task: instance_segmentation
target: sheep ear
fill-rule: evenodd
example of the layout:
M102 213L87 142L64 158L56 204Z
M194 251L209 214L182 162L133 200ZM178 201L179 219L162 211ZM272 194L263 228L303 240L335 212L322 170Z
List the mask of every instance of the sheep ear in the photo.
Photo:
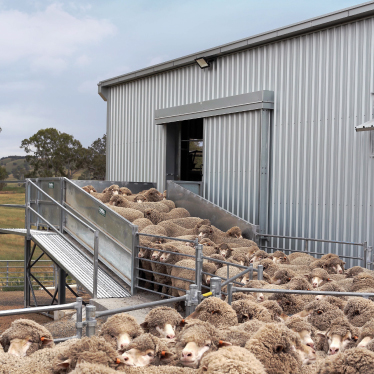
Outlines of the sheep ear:
M203 366L202 369L202 371L208 371L208 367L207 366Z
M219 349L220 347L231 346L232 344L232 343L220 340L218 344Z
M182 319L179 325L181 327L183 327L189 323L184 319Z
M67 359L67 360L59 362L56 366L59 368L65 368L65 369L69 368L71 363L71 359Z
M347 263L343 261L342 264L345 265Z
M317 330L315 333L316 336L325 337L326 337L327 330L325 331L323 331Z
M162 351L160 354L160 360L165 360L170 358L174 355L171 353L166 351Z
M185 320L188 320L198 318L199 314L200 313L195 310L194 312L185 318Z
M52 345L53 345L53 341L54 343L53 339L49 339L44 337L41 337L42 346L45 347Z
M148 322L144 322L139 325L145 330L148 330L149 329Z
M329 278L326 280L329 282L333 281L333 279Z

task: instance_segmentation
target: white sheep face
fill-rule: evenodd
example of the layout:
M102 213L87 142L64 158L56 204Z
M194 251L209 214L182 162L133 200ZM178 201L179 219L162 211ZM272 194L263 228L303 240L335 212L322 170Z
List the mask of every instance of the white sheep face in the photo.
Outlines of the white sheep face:
M314 349L314 342L311 337L311 332L307 330L298 331L292 330L298 334L301 340L301 342L305 345L310 347Z
M30 338L22 339L18 339L18 338L10 340L10 346L8 350L8 353L19 357L25 357L27 353L27 351L30 347L33 342L32 343L31 336Z
M117 340L117 348L118 350L122 350L126 348L130 343L131 342L131 338L129 334L127 333L122 333L118 335Z
M194 342L188 342L183 350L182 349L180 360L183 366L185 366L193 368L197 368L199 365L201 358L205 352L206 352L210 349L211 345L211 341L206 341L204 346L200 347Z
M366 336L368 337L363 338L360 343L359 343L357 347L366 347L368 343L372 340L372 337L370 336Z
M175 336L175 332L176 326L172 326L171 324L166 324L163 326L156 326L156 329L162 338L173 339Z
M311 347L306 345L301 345L301 346L296 348L296 352L298 353L303 364L304 365L308 365L312 363L312 362L316 360L316 354L315 350Z
M122 354L122 355L125 365L129 366L142 367L147 366L153 361L155 357L155 353L154 350L150 349L143 351L140 350L135 348L133 348Z
M328 355L333 355L344 351L349 343L351 342L352 338L351 334L349 331L344 335L346 336L341 336L336 334L332 334L328 333L326 337L328 341L329 349Z

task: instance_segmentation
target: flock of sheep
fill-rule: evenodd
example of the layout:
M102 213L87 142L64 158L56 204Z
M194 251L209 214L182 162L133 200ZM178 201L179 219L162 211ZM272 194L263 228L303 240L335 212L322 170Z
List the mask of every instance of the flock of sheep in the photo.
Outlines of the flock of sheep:
M374 373L374 301L360 297L236 292L231 305L219 298L207 296L186 319L174 308L160 307L151 310L140 326L132 316L123 313L112 316L103 324L97 336L68 341L55 346L52 335L46 328L28 320L16 320L0 337L0 373L44 373L107 374L120 371L128 373L152 373L283 374L359 374ZM337 255L327 254L318 259L305 253L297 252L287 255L281 252L267 253L259 249L255 243L242 237L238 227L224 233L211 225L209 221L190 216L185 209L178 208L162 194L152 189L133 196L129 190L112 186L98 194L88 185L87 190L138 226L140 232L162 236L193 240L197 237L203 246L204 260L204 285L209 286L211 276L227 277L227 268L216 260L221 260L234 264L228 268L230 277L242 271L234 265L263 265L263 280L249 279L248 274L238 281L250 288L374 293L374 272L358 266L345 270L345 263ZM181 296L189 286L190 282L168 277L172 275L194 281L194 258L184 258L182 254L195 255L195 249L190 247L190 242L181 243L176 240L143 236L138 257L143 259L144 277L152 289ZM173 268L170 263L191 269Z

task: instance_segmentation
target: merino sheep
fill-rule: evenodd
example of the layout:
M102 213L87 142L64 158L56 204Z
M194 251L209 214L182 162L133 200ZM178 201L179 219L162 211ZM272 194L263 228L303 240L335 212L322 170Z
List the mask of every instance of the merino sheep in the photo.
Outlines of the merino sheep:
M290 262L289 258L282 252L278 250L276 252L272 253L273 254L269 257L273 260L274 263L279 264L289 264Z
M372 301L362 298L353 298L355 299L350 299L344 309L344 313L348 319L348 320L352 325L357 327L361 327L368 321L373 318L374 312L374 304Z
M138 226L138 231L140 231L149 226L153 225L153 224L149 219L145 218L137 218L136 220L132 221L133 224L137 226Z
M346 273L345 273L347 278L352 278L359 274L359 273L364 272L370 272L369 270L360 266L354 266L346 271Z
M267 282L262 280L249 280L249 278L248 277L244 277L241 279L241 283L244 283L246 288L262 288L267 285ZM265 299L264 294L261 292L251 292L250 295L252 295L257 301L258 302L263 302Z
M204 356L201 361L201 366L202 372L209 374L234 374L238 373L243 374L266 374L265 368L262 364L254 355L244 348L230 346L221 348L219 351L212 352Z
M289 256L290 264L293 265L308 265L316 260L314 257L308 254L303 255L305 256L299 256L291 260Z
M280 322L283 320L284 314L282 309L276 301L272 300L267 300L263 302L262 303L261 305L267 309L271 315L274 321Z
M344 268L345 262L342 260L337 256L335 257L333 257L326 259L325 263L323 265L323 269L324 269L330 274L344 274Z
M109 205L110 208L123 217L129 221L132 222L140 218L143 218L143 214L139 211L134 209L128 208L117 207L115 206Z
M202 321L208 322L214 326L218 328L224 328L236 325L238 324L238 320L237 315L234 309L228 304L216 297L212 297L205 299L200 303L192 314L186 318L186 321L193 319L198 319Z
M321 366L317 372L317 374L348 374L352 373L363 374L369 374L373 372L374 362L374 353L364 348L354 348L346 351L333 356L325 361L325 363Z
M312 289L312 286L305 277L300 276L296 276L291 279L291 281L286 284L286 287L291 290L308 290Z
M155 366L163 365L168 363L173 356L173 353L169 349L165 342L153 335L148 333L145 333L133 340L126 350L122 355L123 361L125 365L129 366L142 367L147 366L151 364Z
M294 342L297 336L293 332L281 324L269 323L260 328L248 342L246 343L245 348L252 352L259 361L261 361L265 368L267 374L292 374L299 373L301 368L302 363L297 351L296 353Z
M86 185L88 186L84 186L81 188L85 191L90 194L92 192L97 192L95 188L91 185Z
M281 284L285 284L291 281L291 279L298 275L294 271L287 269L283 269L275 272L274 276L271 279L271 283L279 285Z
M116 195L111 198L109 203L114 206L127 208L131 208L137 210L138 210L143 213L143 217L144 217L144 213L146 209L153 209L161 212L165 212L165 213L169 212L169 207L161 202L151 202L137 203L129 201L124 197L120 195Z
M173 209L167 213L161 212L154 209L146 209L144 212L144 217L149 219L152 223L156 225L164 221L177 219L190 217L190 214L186 209L182 208L176 208L174 209Z
M218 247L218 251L216 252L226 258L228 258L230 257L232 253L232 249L231 248L228 244L224 243L221 243Z
M365 289L374 288L374 278L371 274L362 272L353 278L353 281L351 286L349 289L350 292L360 292Z
M368 321L361 327L357 343L358 343L357 347L366 347L370 341L374 338L374 320L372 319Z
M167 293L167 286L171 284L171 280L167 272L166 266L160 261L161 253L159 250L163 250L163 246L160 244L154 244L151 252L150 257L153 262L151 262L151 266L155 282L163 284L163 287L158 284L154 283L154 291L159 292L160 287L162 287L162 293Z
M53 338L50 332L43 326L31 320L25 319L19 319L12 322L11 326L1 334L0 339L0 343L6 353L21 357L29 356L36 351L45 348L50 348L54 346Z
M176 345L177 354L182 365L192 368L198 368L200 364L200 361L203 355L216 350L220 347L231 345L231 343L221 340L220 331L211 324L200 320L195 321L190 321L187 325L176 337L177 344Z
M144 322L140 325L146 332L151 334L157 337L162 338L173 339L176 333L179 328L184 326L184 322L183 318L176 310L166 306L162 306L151 310L146 316Z
M276 300L286 315L293 315L302 312L305 308L307 304L311 301L311 297L308 295L303 295L283 294L277 293L269 296L269 300Z
M299 335L299 337L302 343L313 348L314 348L314 340L312 339L313 333L313 326L303 318L297 317L293 317L295 318L289 318L285 323L286 327L290 329Z
M184 228L189 229L195 228L199 223L210 222L209 220L204 220L198 217L194 217L186 216L188 217L181 218L169 219L168 221L178 225ZM170 213L174 212L175 209L173 209ZM182 209L180 208L175 208L178 209Z
M327 283L326 283L319 288L320 291L341 292L344 292L344 290L339 284L334 281L332 281ZM316 300L320 300L326 297L325 295L318 295L314 298L316 298ZM342 298L344 300L347 298L345 297L340 296L340 298Z
M143 331L138 323L135 318L128 314L124 313L120 313L109 317L107 321L102 325L99 335L112 345L113 348L120 351L125 349L130 343L133 339L141 335Z
M104 203L109 203L112 197L117 196L118 196L119 186L117 185L112 185L106 189L104 193L99 193L91 191L90 192L91 195L97 199Z
M272 255L262 250L259 250L255 252L250 260L250 263L258 262L264 259L272 257L270 256Z
M322 286L326 283L332 281L329 274L326 270L319 268L314 268L307 277L311 282L313 286L313 288L321 287Z
M255 319L265 322L274 322L274 317L266 308L261 305L249 300L238 300L230 304L236 313L239 323L246 322L250 320Z
M71 371L76 367L77 363L83 361L95 364L100 364L115 369L120 365L119 357L117 351L113 348L111 343L109 343L102 337L93 336L92 338L85 337L71 344L68 349L59 354L53 363L53 374L67 373Z

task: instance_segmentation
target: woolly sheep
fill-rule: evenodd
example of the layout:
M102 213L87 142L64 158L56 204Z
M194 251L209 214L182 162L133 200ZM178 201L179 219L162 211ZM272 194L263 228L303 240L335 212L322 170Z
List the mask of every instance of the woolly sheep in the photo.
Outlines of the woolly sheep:
M179 328L184 326L184 322L183 318L176 310L166 306L162 306L151 310L146 316L144 322L140 325L146 332L151 334L157 337L161 338L174 339L176 332Z
M218 269L223 267L224 265L221 261L226 261L226 260L222 255L218 254L213 254L209 256L209 259L207 259L207 262L214 264L217 268ZM214 261L217 260L219 261Z
M91 191L90 192L91 195L97 199L104 203L110 203L108 202L112 199L111 198L118 195L119 187L118 185L112 185L106 189L104 193L99 193Z
M294 341L296 335L290 330L281 324L277 324L269 323L260 328L246 344L244 347L254 354L257 359L261 361L265 368L267 374L292 374L299 373L302 363L298 354L295 350Z
M347 278L352 278L359 274L359 273L364 272L370 272L369 270L360 266L354 266L346 271L346 273L345 273Z
M178 262L184 259L191 259L191 257L187 257L183 255L187 254L186 255L194 256L195 254L195 249L186 246L176 247L169 243L166 243L161 246L163 250L172 252L174 253L162 253L160 256L160 262L161 262L166 265L166 270L169 275L170 275L173 268L171 265L175 265Z
M176 208L174 209L173 209L167 213L161 212L154 209L146 209L144 213L144 217L149 219L152 223L156 225L160 223L168 220L172 220L175 224L174 220L176 219L190 217L190 214L186 209L182 208Z
M332 281L327 283L326 283L319 288L320 291L339 292L344 292L344 290L339 284L334 281ZM316 300L320 300L326 297L325 295L318 295L314 298L316 298ZM345 297L339 296L344 300L345 300Z
M144 229L145 227L153 225L153 224L149 219L145 218L137 218L136 220L132 221L133 224L137 226L138 226L138 231L140 231Z
M118 207L110 205L109 207L117 213L129 221L132 222L140 218L143 218L143 214L139 211L134 209Z
M130 343L133 339L141 335L143 331L138 323L135 318L128 314L124 313L120 313L109 317L107 321L102 325L99 335L112 345L113 348L117 350L124 350Z
M291 281L291 279L297 275L298 274L293 271L288 269L283 269L275 272L274 276L271 279L271 283L279 285L281 284L285 284Z
M326 360L324 364L320 368L317 372L317 374L338 374L347 373L368 374L372 373L374 365L374 353L364 348L354 348L346 351L333 356Z
M222 329L220 331L220 336L226 341L230 343L235 346L244 347L246 343L265 323L256 319L253 319L247 322L243 323L236 326L232 326L228 328Z
M362 298L353 298L348 301L344 309L344 313L348 319L348 320L352 325L357 327L361 327L374 316L374 304L372 301Z
M209 353L202 358L200 367L201 373L214 374L234 374L238 373L243 374L267 374L262 364L254 355L244 348L228 346L230 347L224 347L217 351Z
M184 228L191 229L196 227L199 223L210 222L209 220L204 220L198 217L194 217L186 216L188 217L171 219L169 221L180 226ZM171 210L170 214L172 212ZM175 208L178 209L180 208Z
M289 258L282 252L278 250L276 252L272 253L273 254L269 257L273 260L274 263L279 264L289 264L290 262Z
M290 264L293 265L308 265L316 260L313 256L306 254L303 256L299 256L291 260L290 258Z
M263 288L267 283L266 281L254 280L249 280L249 278L245 277L244 276L241 280L241 283L244 283L246 288ZM250 295L252 295L257 301L258 302L263 302L265 299L265 297L263 293L261 292L251 292Z
M259 250L255 252L250 260L250 263L258 262L264 259L272 257L270 256L272 255L262 250Z
M290 329L299 335L299 337L302 343L313 348L314 348L314 340L312 339L313 333L313 326L303 318L298 317L288 318L285 322L286 327Z
M308 290L312 289L312 287L305 277L300 276L296 276L291 279L291 281L286 284L285 287L290 290Z
M126 350L122 355L122 358L125 365L129 366L142 367L147 366L151 364L157 366L168 363L174 354L169 350L169 349L166 343L157 337L149 333L145 333L133 340Z
M236 313L239 323L247 322L249 320L256 319L265 322L274 322L274 317L266 308L261 305L249 300L238 300L230 304Z
M197 368L199 367L202 356L212 351L216 351L219 347L231 345L231 343L221 340L220 331L211 324L200 320L191 320L183 330L176 337L177 344L176 345L177 356L179 357L180 362L183 366L187 366L191 368Z
M360 291L366 289L370 288L374 288L374 278L371 274L362 272L353 278L353 282L349 290L351 292L362 292Z
M242 266L249 266L249 259L244 254L240 253L234 253L232 256L227 259L229 262L236 263Z
M238 320L237 315L234 309L228 304L216 297L210 297L205 299L200 303L192 314L186 318L186 321L193 319L198 319L202 321L208 322L214 326L218 328L224 328L236 325L238 324Z
M186 235L195 235L196 231L195 228L191 229L187 229L180 226L170 221L171 222L167 221L164 221L157 225L158 227L162 227L165 231L169 237L174 237L174 238Z
M50 332L43 326L31 320L25 319L19 319L12 322L11 326L1 334L0 338L0 342L5 352L21 357L28 356L40 349L49 348L54 346L53 338Z
M76 366L78 362L83 361L95 364L100 364L115 369L120 365L119 357L117 351L102 337L93 336L89 338L85 337L70 345L68 349L59 354L53 363L53 374L67 373L73 370Z
M305 256L307 257L311 256L306 252L293 252L288 255L289 261L291 262L296 259L296 258Z
M221 255L226 258L229 258L231 255L232 251L231 247L227 244L225 243L221 243L218 247L217 253Z
M325 263L323 265L323 269L324 269L330 274L343 274L344 272L344 268L345 262L342 260L337 256L335 257L333 257L326 259Z
M86 185L88 186L84 186L81 188L85 191L90 194L92 192L97 192L95 188L91 185Z
M250 260L254 253L260 249L255 245L247 247L233 247L233 244L231 243L229 244L232 250L232 255L236 254L237 253L243 254Z
M162 293L167 293L167 285L171 285L171 280L168 276L167 269L165 265L160 261L161 252L157 250L163 250L163 246L159 244L152 245L153 249L150 256L150 257L153 262L151 262L151 266L155 282L163 284L163 287L158 284L154 283L154 291L159 292L160 287L162 287Z
M267 309L271 315L274 321L282 321L284 314L282 309L276 301L272 300L265 300L261 305Z
M314 289L315 288L320 287L324 285L326 283L332 281L329 274L326 270L319 268L314 268L307 277L311 282Z
M277 293L269 296L269 300L276 300L286 315L293 315L302 312L305 308L307 304L311 301L311 297L308 295L304 295L284 294Z
M124 197L120 195L116 195L111 198L109 203L114 206L122 207L127 208L131 208L137 210L138 210L143 213L143 217L144 217L144 213L146 209L150 209L150 208L158 211L167 213L169 210L168 206L164 204L161 202L151 202L137 203L129 201Z
M158 225L151 225L144 228L144 229L140 231L140 233L154 235L163 236L167 236L167 234L166 230L162 227ZM155 238L149 237L146 239L151 241Z
M357 347L366 347L370 341L374 338L374 320L372 319L368 321L361 327L357 343L358 343Z

